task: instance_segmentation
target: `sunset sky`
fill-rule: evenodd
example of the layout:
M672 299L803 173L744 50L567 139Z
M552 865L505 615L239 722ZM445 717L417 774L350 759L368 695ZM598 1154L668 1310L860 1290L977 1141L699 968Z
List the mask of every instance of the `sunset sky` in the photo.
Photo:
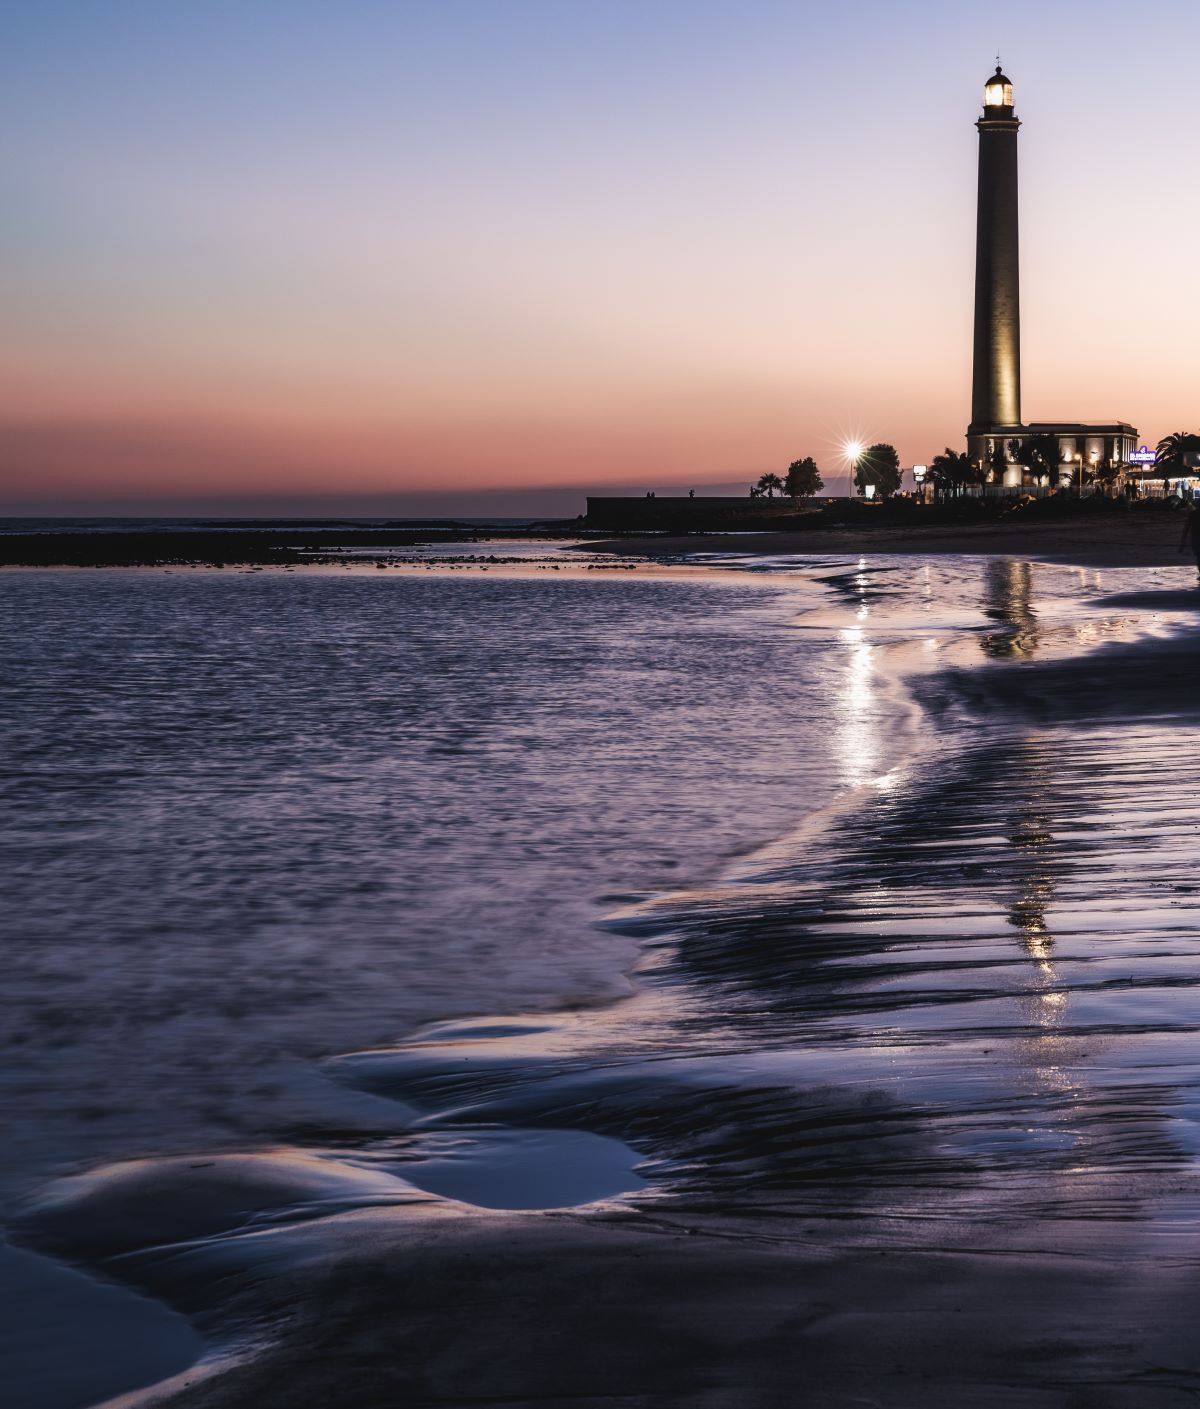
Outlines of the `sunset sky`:
M968 414L977 112L998 48L1021 116L1024 416L1132 420L1146 440L1200 424L1194 328L1199 295L1196 80L1200 11L1193 1L1010 3L1000 9L953 2L726 0L41 0L7 12L0 154L4 187L0 393L0 513L577 512L585 489L739 486L806 453L839 473L835 448L849 435L894 441L906 465L962 441Z

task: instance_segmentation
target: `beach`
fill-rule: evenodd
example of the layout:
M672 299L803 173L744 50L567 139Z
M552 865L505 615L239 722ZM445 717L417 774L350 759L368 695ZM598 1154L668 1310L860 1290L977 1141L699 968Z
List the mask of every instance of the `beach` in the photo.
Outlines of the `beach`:
M186 815L165 828L182 868L149 851L168 905L146 908L136 965L155 985L128 990L125 1026L97 1043L100 978L71 1065L93 1064L88 1116L61 1099L48 1136L26 1140L13 1205L14 1239L30 1254L147 1296L204 1339L203 1355L179 1332L176 1372L132 1366L125 1405L1063 1405L1187 1404L1200 1384L1191 1313L1198 1211L1197 896L1190 864L1200 820L1193 755L1200 617L1191 566L1065 566L1023 558L837 548L808 559L740 536L641 578L590 573L587 551L542 545L510 569L450 545L406 570L330 569L324 575L20 574L21 588L59 631L88 593L89 625L130 639L130 676L161 703L204 638L214 688L150 738L163 772L143 774L122 814L100 793L76 824L101 836L189 778ZM95 705L117 791L151 721L127 716L119 678ZM53 1109L65 1075L55 1045L29 1039L27 1104ZM113 916L93 903L89 923L118 972L128 898L117 869ZM53 854L65 911L99 891L70 846ZM185 773L167 741L182 725L212 753L214 767ZM345 698L297 693L324 652ZM62 970L49 924L50 970L22 970L28 1002ZM416 660L443 693L397 697ZM21 876L44 887L50 855L33 850ZM90 1402L43 1382L40 1405ZM166 603L178 640L149 645ZM100 1085L138 1108L101 1114ZM169 987L185 953L190 997ZM135 1087L124 1050L154 1074ZM236 886L243 854L255 889Z

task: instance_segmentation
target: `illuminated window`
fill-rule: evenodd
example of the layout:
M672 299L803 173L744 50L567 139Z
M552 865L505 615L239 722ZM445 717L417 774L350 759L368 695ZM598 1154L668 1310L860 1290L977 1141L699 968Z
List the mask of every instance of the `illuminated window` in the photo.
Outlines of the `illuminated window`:
M1012 107L1014 103L1013 88L1012 84L1004 79L1002 75L997 74L996 78L985 85L984 107Z

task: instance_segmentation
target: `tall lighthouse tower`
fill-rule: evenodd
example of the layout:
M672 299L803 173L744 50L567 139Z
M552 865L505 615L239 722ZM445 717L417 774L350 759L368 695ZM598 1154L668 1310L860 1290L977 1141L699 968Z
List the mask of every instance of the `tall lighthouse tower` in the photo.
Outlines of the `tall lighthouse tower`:
M985 85L983 115L978 119L979 145L974 341L971 423L968 429L968 447L972 459L990 465L995 446L1021 431L1018 228L1018 178L1017 145L1019 122L1015 114L1012 84L998 66Z

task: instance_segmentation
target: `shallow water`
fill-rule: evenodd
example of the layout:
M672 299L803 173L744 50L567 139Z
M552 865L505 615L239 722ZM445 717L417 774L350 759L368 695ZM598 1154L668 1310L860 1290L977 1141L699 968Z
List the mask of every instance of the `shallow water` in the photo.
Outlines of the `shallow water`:
M814 746L830 727L828 703L846 648L817 649L791 622L818 587L706 579L422 580L379 574L75 573L9 574L0 682L6 872L0 914L8 1002L0 1034L9 1191L58 1170L110 1157L274 1139L306 1128L378 1118L331 1102L313 1060L348 1048L396 1039L423 1021L465 1012L603 1002L625 991L636 946L592 927L619 895L646 894L709 875L728 854L765 840L846 785L846 766Z
M40 1238L64 1252L117 1225L124 1250L154 1240L124 1213L134 1186L172 1210L171 1240L223 1234L246 1221L320 1216L339 1180L353 1200L411 1202L417 1190L487 1208L559 1207L618 1195L646 1206L888 1218L895 1226L1077 1218L1105 1209L1155 1223L1164 1178L1176 1194L1191 1187L1200 1113L1195 1053L1200 881L1195 880L1197 620L1184 571L1088 572L1005 560L723 560L673 577L559 569L532 550L513 574L469 560L422 575L346 570L307 574L33 574L9 580L27 622L6 644L9 849L17 858L5 956L21 1022L4 1040L17 1189L62 1169L171 1150L260 1149L261 1200L246 1206L244 1166L149 1162L99 1175L53 1206Z

